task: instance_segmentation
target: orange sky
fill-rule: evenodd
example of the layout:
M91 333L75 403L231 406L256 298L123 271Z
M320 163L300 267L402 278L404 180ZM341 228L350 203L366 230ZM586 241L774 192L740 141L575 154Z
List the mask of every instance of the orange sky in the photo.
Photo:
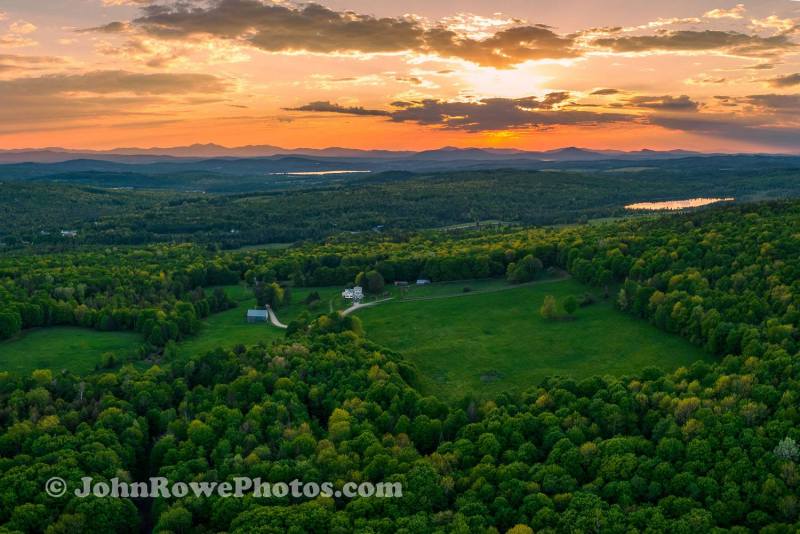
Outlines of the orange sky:
M424 149L448 145L546 149L572 145L592 148L799 152L800 142L800 1L764 0L749 3L685 0L663 3L618 0L545 2L537 0L421 2L332 1L321 5L253 0L194 0L186 10L158 0L5 0L0 6L0 148L49 147L104 149L125 146L170 146L212 142L227 145L271 144L286 147L344 146L361 148Z

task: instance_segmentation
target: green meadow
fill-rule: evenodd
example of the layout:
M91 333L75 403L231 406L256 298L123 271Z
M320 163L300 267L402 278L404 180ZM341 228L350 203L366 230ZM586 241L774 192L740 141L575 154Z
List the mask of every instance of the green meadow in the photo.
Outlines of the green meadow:
M226 293L237 302L237 307L211 315L204 319L201 331L194 336L178 343L178 352L181 357L187 357L193 354L201 354L219 347L229 348L237 344L254 345L262 342L268 344L275 340L284 339L285 330L277 328L270 323L248 323L245 318L247 309L255 307L256 302L251 290L241 286L224 286ZM287 324L307 310L314 315L342 307L340 295L342 288L292 288L291 303L276 310L276 314L282 323ZM309 294L315 291L320 294L321 300L316 308L310 309L303 301Z
M399 352L415 364L419 372L419 385L423 392L452 399L471 393L486 396L505 391L518 391L535 385L548 375L572 376L578 378L600 374L622 375L637 372L648 366L657 366L666 370L688 365L697 360L712 358L682 338L659 331L648 323L615 310L611 302L598 296L595 303L577 310L573 320L544 320L538 311L546 295L553 295L560 303L569 295L580 296L590 289L571 279L527 285L504 291L468 294L456 297L414 301L397 299L357 311L363 322L367 337Z
M75 327L53 327L28 330L14 338L0 343L0 371L9 371L21 374L28 374L36 369L51 369L55 371L65 369L78 373L86 373L92 371L101 361L101 356L107 352L113 352L118 358L122 358L136 350L142 341L140 335L129 332L104 332Z
M571 279L562 279L511 287L504 280L483 280L411 286L405 289L386 287L393 299L358 311L368 338L396 351L414 363L419 371L419 387L423 392L454 400L469 392L486 397L504 391L518 391L535 385L549 374L580 378L596 374L620 375L634 373L652 365L670 370L710 356L681 338L660 331L648 323L615 310L610 301L597 296L595 303L577 310L572 320L544 320L538 311L546 295L552 295L561 303L569 295L579 296L591 290ZM125 332L103 332L71 327L35 329L0 344L0 369L27 374L36 368L67 369L81 373L92 371L107 351L122 357L135 351L142 339L137 334ZM250 289L240 285L223 287L238 307L206 317L199 333L176 344L181 359L222 347L268 343L282 339L285 331L266 323L249 324L245 319L246 310L256 305ZM338 287L292 289L291 303L276 311L281 321L286 324L307 311L313 315L347 307ZM322 299L311 309L302 301L314 290Z
M130 332L106 332L74 327L51 327L28 330L13 338L0 343L0 371L9 371L27 374L36 369L68 370L78 373L91 372L101 361L101 356L107 352L113 352L120 361L134 353L143 341L140 335ZM249 324L245 318L246 310L256 305L251 290L242 285L224 286L227 294L237 302L237 307L204 318L202 329L198 334L178 343L179 356L187 356L212 350L218 347L230 347L237 344L251 345L283 338L285 331L267 323ZM341 288L296 288L292 294L292 303L277 311L280 321L287 323L298 316L307 309L313 314L326 312L345 306L340 297ZM311 309L301 301L312 291L319 292L321 300L316 308Z

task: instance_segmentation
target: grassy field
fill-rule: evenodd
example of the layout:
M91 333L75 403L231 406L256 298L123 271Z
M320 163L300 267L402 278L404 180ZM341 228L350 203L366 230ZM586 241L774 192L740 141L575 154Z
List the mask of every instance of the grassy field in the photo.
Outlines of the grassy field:
M121 357L135 350L143 340L138 334L127 332L103 332L73 327L53 327L29 330L14 338L0 343L0 370L23 374L27 374L36 369L50 369L57 370L66 369L78 373L85 373L93 370L100 362L102 353L112 352Z
M14 338L0 343L0 371L10 371L26 374L36 369L67 369L77 373L85 373L94 370L104 353L113 351L120 359L136 350L143 341L139 335L131 332L105 332L73 327L54 327L29 330ZM218 347L230 347L237 344L250 345L284 338L284 331L269 324L248 324L245 319L246 310L256 305L251 290L243 286L224 286L225 291L238 303L238 307L212 315L204 320L202 330L196 335L179 343L178 348L181 357L208 351ZM282 322L287 323L309 308L301 302L312 291L317 291L323 299L312 314L326 313L332 309L340 309L346 305L340 297L341 288L298 288L293 290L293 303L277 311Z
M545 281L514 287L499 279L417 285L402 291L392 286L386 289L394 299L357 312L370 339L396 350L418 366L422 391L452 400L470 392L489 396L505 390L519 390L534 385L547 375L583 377L595 374L623 374L636 372L647 366L674 368L711 357L677 336L667 335L649 324L616 311L610 303L599 298L595 304L577 311L575 320L544 321L538 311L545 295L554 295L560 302L568 295L581 295L588 289L573 280ZM92 371L106 351L122 356L137 348L142 339L136 333L104 332L68 327L33 329L12 340L0 343L0 369L28 374L36 368L67 369L80 373ZM181 359L221 347L267 343L284 338L284 330L265 323L250 324L245 321L246 310L256 304L251 291L243 286L224 286L225 291L238 303L238 307L206 317L198 334L177 344ZM287 324L309 308L302 302L311 291L319 292L322 301L310 312L314 315L348 306L340 297L340 287L292 289L292 303L276 311L281 321Z
M238 303L237 307L226 311L214 314L204 320L202 330L196 335L179 343L179 354L183 357L212 350L217 347L229 347L237 344L252 345L261 342L268 343L284 337L284 331L269 324L260 323L250 324L245 321L246 309L256 306L251 290L242 285L222 286L227 294ZM313 315L346 308L350 303L340 297L342 287L325 287L321 288L292 288L291 304L275 311L281 322L287 324L307 310ZM451 282L417 286L413 284L404 290L393 286L387 286L386 291L392 298L402 301L444 296L473 295L463 291L467 286L474 292L505 290L511 288L503 279L487 279L456 282ZM315 309L311 310L302 302L313 290L320 294L321 301ZM384 297L367 296L366 302Z
M588 288L572 280L562 280L519 287L513 290L470 295L458 298L412 301L394 300L357 311L368 337L397 351L415 363L420 373L420 385L423 392L453 399L470 392L482 395L493 395L503 391L519 390L535 385L547 375L572 376L578 378L599 374L619 375L636 372L648 366L672 369L711 357L681 338L664 333L647 323L615 310L610 302L600 299L594 304L578 310L573 321L545 321L538 311L546 295L553 295L560 302L568 295L582 295Z
M285 331L275 327L269 323L247 323L245 317L247 309L255 306L255 300L250 289L243 286L224 286L226 293L239 303L236 308L213 314L204 320L202 329L198 334L177 344L180 357L187 357L193 354L203 353L218 347L230 347L237 344L252 345L262 342L270 343L274 340L283 339ZM275 311L278 317L285 325L309 308L302 302L310 292L315 291L319 293L322 299L319 306L311 313L327 313L331 308L336 309L342 307L340 296L341 288L292 288L292 303Z
M424 285L417 285L413 283L405 287L387 286L386 290L392 298L399 300L421 300L446 296L456 296L467 297L486 292L506 291L518 289L520 286L511 285L503 278L471 280L448 282L440 282ZM552 280L562 279L568 276L565 272L553 276ZM548 279L542 279L531 283L536 284L546 283ZM369 297L366 302L370 301Z

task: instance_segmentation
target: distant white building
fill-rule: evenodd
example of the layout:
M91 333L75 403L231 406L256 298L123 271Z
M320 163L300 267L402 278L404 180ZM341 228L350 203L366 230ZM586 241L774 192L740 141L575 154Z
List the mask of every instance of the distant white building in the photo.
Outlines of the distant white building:
M345 289L342 293L342 297L349 300L359 301L363 299L363 288L360 286L356 286L351 289Z
M427 285L431 283L431 280L427 279L420 279L416 280L416 282L417 285Z
M62 237L66 237L73 238L77 236L77 231L75 230L61 230L60 233Z

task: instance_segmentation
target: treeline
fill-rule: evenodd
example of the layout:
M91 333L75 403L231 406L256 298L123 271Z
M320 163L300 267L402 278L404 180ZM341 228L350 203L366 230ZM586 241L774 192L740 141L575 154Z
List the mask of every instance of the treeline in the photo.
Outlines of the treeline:
M436 281L503 277L510 266L516 272L515 262L534 254L539 265L552 265L557 255L551 232L539 231L526 236L528 243L489 248L479 240L454 241L443 234L411 235L398 242L375 235L368 241L358 236L286 249L237 252L219 252L195 245L153 245L141 248L108 248L50 255L11 255L0 259L0 339L12 337L22 330L41 326L74 325L103 330L130 330L140 332L148 344L158 347L196 332L201 318L234 305L219 286L245 283L254 288L260 306L268 303L277 308L287 299L291 286L345 286L354 282L359 273L376 272L388 283L424 278ZM529 272L523 276L536 277L541 269Z
M54 256L11 256L0 260L0 339L11 337L23 329L47 326L71 325L103 330L129 330L139 332L147 343L156 347L164 346L169 340L178 340L196 332L201 318L235 305L221 288L207 292L204 287L239 283L239 273L222 264L207 260L203 253L192 247L179 246L132 250L113 249Z
M613 233L574 247L563 257L569 270L580 279L595 284L604 283L612 277L624 282L617 296L618 308L647 319L665 331L677 333L715 354L741 354L762 355L769 346L794 355L800 346L800 282L800 241L795 230L800 222L800 202L720 208L682 217L669 217L654 221L613 224Z

